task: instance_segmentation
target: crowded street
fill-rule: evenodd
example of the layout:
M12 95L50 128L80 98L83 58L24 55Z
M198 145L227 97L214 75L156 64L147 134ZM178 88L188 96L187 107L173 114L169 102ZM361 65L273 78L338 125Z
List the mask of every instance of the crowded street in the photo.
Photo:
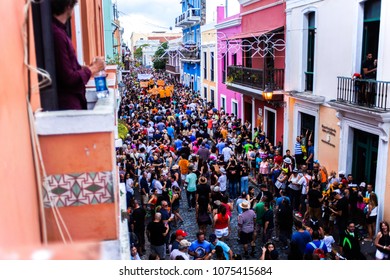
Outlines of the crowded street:
M243 123L232 114L226 114L201 98L189 88L168 77L164 71L155 71L142 67L131 66L129 73L124 75L125 90L123 94L118 118L129 129L122 147L116 149L120 180L126 187L131 257L135 259L174 259L178 256L187 259L310 259L318 257L322 259L346 259L340 252L340 238L345 238L344 228L352 216L362 223L353 224L359 236L354 246L362 247L349 258L361 258L372 259L374 252L373 241L368 238L362 210L361 214L352 212L343 215L344 220L337 219L338 223L334 224L334 215L327 209L328 205L337 210L341 191L344 195L351 190L350 199L354 193L363 200L364 185L358 189L347 185L351 182L342 174L326 173L326 166L321 166L317 161L312 164L299 163L297 157L270 142L262 130L255 127L252 132L250 123ZM321 239L323 252L317 257L308 245ZM324 204L307 200L307 195L317 197Z

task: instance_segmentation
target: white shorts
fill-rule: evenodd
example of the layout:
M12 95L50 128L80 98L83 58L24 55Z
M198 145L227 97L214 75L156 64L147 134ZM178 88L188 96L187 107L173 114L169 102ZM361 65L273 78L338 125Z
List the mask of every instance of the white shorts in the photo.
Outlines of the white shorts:
M229 235L229 231L227 226L226 228L222 229L215 229L215 232L214 232L217 237L218 238L225 237Z
M389 259L389 255L382 252L378 250L376 250L375 258L376 256L376 258L381 260L388 259Z

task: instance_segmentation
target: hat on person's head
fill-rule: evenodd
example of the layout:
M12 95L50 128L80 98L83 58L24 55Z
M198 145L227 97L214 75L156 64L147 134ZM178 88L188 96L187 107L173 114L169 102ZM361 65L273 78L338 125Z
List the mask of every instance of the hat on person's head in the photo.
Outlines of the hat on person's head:
M226 170L222 167L221 166L220 171L221 173L226 174Z
M184 239L180 241L179 245L180 247L185 248L190 247L192 243L185 239Z
M215 192L220 192L220 187L219 186L215 186L213 190Z
M248 202L247 201L244 201L238 205L243 209L250 209L250 206Z
M179 168L179 166L177 165L172 165L174 166L170 169L174 170L178 170Z
M199 179L199 183L202 184L206 184L207 183L207 179L203 176L202 175Z
M365 182L361 182L359 186L360 187L365 188L366 187L366 183Z
M176 233L176 237L180 236L184 237L188 236L188 232L187 234L184 230L181 229L177 229L175 235Z
M284 160L285 163L288 164L292 164L292 162L290 158L286 157Z
M294 168L292 172L294 173L298 173L299 170L296 168Z
M215 234L210 234L209 237L209 242L213 243L214 242L216 241L217 237Z
M337 173L340 175L345 175L345 171L341 170Z

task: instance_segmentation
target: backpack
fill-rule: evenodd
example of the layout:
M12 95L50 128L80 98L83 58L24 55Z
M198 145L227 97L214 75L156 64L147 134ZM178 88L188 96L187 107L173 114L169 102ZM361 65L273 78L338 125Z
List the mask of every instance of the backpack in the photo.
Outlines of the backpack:
M322 240L319 247L316 246L314 242L310 242L309 244L314 248L313 255L313 256L315 255L319 257L321 261L322 260L326 260L326 258L325 253L323 249L320 249L324 246L324 242Z

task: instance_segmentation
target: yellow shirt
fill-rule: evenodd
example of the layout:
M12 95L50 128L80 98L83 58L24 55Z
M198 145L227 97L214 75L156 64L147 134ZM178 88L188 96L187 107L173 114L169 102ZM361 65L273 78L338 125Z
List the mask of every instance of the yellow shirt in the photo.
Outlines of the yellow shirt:
M189 162L189 161L183 158L179 161L179 163L178 164L180 168L181 174L185 175L188 174L189 168L188 170Z

